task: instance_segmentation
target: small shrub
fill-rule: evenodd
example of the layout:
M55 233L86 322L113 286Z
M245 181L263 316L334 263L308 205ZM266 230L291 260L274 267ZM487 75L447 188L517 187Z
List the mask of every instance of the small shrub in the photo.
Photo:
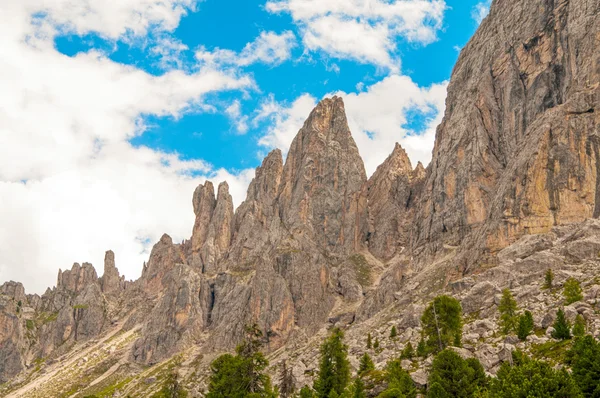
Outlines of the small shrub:
M573 336L580 337L584 336L586 331L586 324L585 320L581 314L578 314L575 320L575 321L572 332Z
M517 303L509 289L504 289L502 293L502 298L498 307L500 314L500 325L504 334L508 334L512 332L516 331L518 324L517 309L518 311Z
M412 359L415 355L415 353L412 345L409 341L401 352L400 357L402 359Z
M543 288L547 289L551 289L553 287L553 283L554 275L552 269L548 269L546 272L545 277Z
M571 338L570 328L570 324L566 319L564 311L560 308L557 312L557 317L553 326L554 330L552 333L552 337L556 339L562 340L566 340Z
M582 290L579 281L573 278L569 278L565 283L563 293L565 300L565 304L568 305L583 299Z
M534 325L533 317L530 311L525 311L519 318L518 326L517 331L517 335L521 341L525 341L532 332Z

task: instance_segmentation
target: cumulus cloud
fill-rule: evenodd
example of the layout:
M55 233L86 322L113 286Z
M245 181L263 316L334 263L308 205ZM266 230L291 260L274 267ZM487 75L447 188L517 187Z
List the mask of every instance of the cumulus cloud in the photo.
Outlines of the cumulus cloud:
M225 109L225 112L230 119L233 123L235 127L237 132L241 134L245 134L249 129L248 124L248 116L242 114L241 105L240 100L235 100L232 104Z
M130 35L145 35L150 28L165 31L174 28L193 1L126 0L110 3L89 0L84 2L57 0L42 3L25 0L21 2L2 2L0 12L8 23L0 25L0 35L5 39L0 49L0 154L0 218L4 226L0 230L0 281L14 279L24 282L28 292L41 292L53 282L59 267L65 269L75 262L91 261L101 275L104 250L113 249L116 253L118 267L129 278L137 278L152 246L164 231L177 240L189 237L193 223L191 195L195 186L209 177L217 182L227 178L237 205L243 199L252 171L245 170L235 174L216 169L201 160L184 161L178 155L130 145L129 139L145 131L144 117L148 115L178 118L187 112L211 108L204 100L207 94L228 90L244 90L254 86L252 79L239 73L206 66L189 73L177 69L156 77L133 67L119 64L94 51L68 58L54 49L53 38L60 30L69 29L80 34L93 31L111 38Z
M399 142L406 150L414 166L419 160L426 166L431 159L436 127L441 122L445 105L447 82L435 84L429 87L420 87L407 76L392 75L356 93L335 92L328 95L343 96L349 125L362 157L368 174L372 174L376 168L391 152L395 143ZM316 104L316 99L306 93L289 105L276 103L272 99L264 103L259 117L271 117L272 124L265 135L260 139L260 144L270 148L279 147L285 154L310 111ZM418 117L421 128L416 131L410 126L413 117Z
M290 31L286 31L280 34L273 32L267 32L263 31L255 40L249 43L238 53L232 50L216 48L210 52L202 46L196 53L196 58L203 63L207 65L221 65L242 67L257 63L261 63L271 65L278 65L291 58L292 54L292 49L297 46L295 35Z
M471 16L476 22L479 26L483 20L488 15L492 0L485 0L487 1L480 2L474 6L471 12Z
M435 41L437 32L441 27L446 6L444 0L398 0L394 1L376 0L269 0L266 5L267 12L276 13L289 13L300 28L303 44L308 51L322 51L333 57L349 59L364 63L369 63L395 71L399 70L396 43L399 38L415 43L427 44Z

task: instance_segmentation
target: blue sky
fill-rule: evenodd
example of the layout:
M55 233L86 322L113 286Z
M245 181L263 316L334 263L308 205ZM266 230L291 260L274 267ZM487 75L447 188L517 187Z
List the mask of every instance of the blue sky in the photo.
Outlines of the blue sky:
M240 111L251 119L260 108L262 103L271 97L282 104L290 104L301 95L307 93L318 99L332 92L357 92L357 84L369 86L388 76L391 72L377 65L342 59L322 51L306 54L302 45L298 44L292 49L290 58L279 64L251 64L244 68L244 73L251 74L258 87L245 93L220 93L209 100L216 108L210 112L193 110L178 117L147 117L148 130L130 141L135 145L142 145L170 152L176 151L185 159L203 159L218 168L222 167L234 171L258 166L265 148L258 143L268 126L268 120L249 124L246 132L240 133L225 111L235 100L240 101ZM194 53L201 46L212 52L216 48L239 52L264 31L279 32L290 31L299 37L299 30L289 13L272 13L265 9L265 2L237 0L228 1L207 0L197 5L197 9L182 18L171 37L188 48L180 52L181 65L161 65L161 56L153 52L150 45L124 39L115 41L94 33L81 36L75 33L59 36L55 39L57 50L69 56L99 48L113 61L134 66L155 75L160 75L170 68L190 69L195 64ZM409 76L419 86L426 87L449 79L458 51L468 40L479 24L472 16L479 0L447 0L441 28L436 31L436 40L431 43L408 42L403 36L395 39L402 74ZM416 111L405 126L418 133L427 129L424 118Z
M405 147L413 163L429 163L436 127L443 117L447 83L461 47L469 40L489 8L490 0L123 0L114 3L102 0L12 0L0 2L2 45L0 49L0 210L0 219L12 228L0 229L0 282L11 279L24 281L28 292L42 292L54 281L58 268L69 268L73 262L92 262L101 275L104 250L113 249L118 267L129 279L137 278L154 242L167 232L176 242L189 238L193 222L191 196L195 187L209 178L215 183L227 180L236 206L245 198L245 191L264 155L277 146L286 153L291 141L314 106L323 96L341 95L345 102L348 120L369 175L390 154L396 141Z

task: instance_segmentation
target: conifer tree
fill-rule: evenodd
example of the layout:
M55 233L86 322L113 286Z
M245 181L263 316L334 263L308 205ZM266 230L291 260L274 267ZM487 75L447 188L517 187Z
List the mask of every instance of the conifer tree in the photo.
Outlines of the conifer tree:
M329 398L343 394L350 380L350 366L347 357L348 347L343 343L344 333L339 328L335 328L330 335L321 346L321 357L318 376L314 383L315 394L317 398Z
M400 355L400 358L403 359L412 359L415 355L415 353L412 345L411 342L408 342L402 351Z
M553 326L554 330L552 333L552 337L556 339L563 340L570 339L571 337L570 328L570 324L566 319L564 311L560 308L557 312L557 316Z
M359 377L375 369L375 366L371 358L368 353L365 352L361 357L359 363L358 375Z
M397 330L395 325L393 325L390 332L390 338L393 339L397 337Z
M424 358L427 356L428 352L427 353L427 348L425 342L425 341L422 337L418 344L416 352L417 356Z
M489 391L489 397L516 397L539 398L553 397L578 398L582 397L580 390L574 380L566 369L555 369L546 362L533 360L518 351L513 353L513 366L506 362L502 364L496 378L492 379Z
M375 341L373 344L373 349L378 350L379 350L380 346L380 342L378 336L377 338L376 336Z
M300 397L298 398L314 398L314 394L312 390L308 386L304 386L300 391L298 396Z
M545 281L543 287L546 289L550 289L553 287L553 283L554 275L552 269L548 269L545 275Z
M396 359L388 361L385 368L385 379L387 383L387 388L377 398L416 398L417 391L415 385L407 371L402 368L400 360Z
M438 296L428 305L421 318L422 328L422 338L424 341L424 353L438 352L451 345L459 346L462 335L462 310L459 301L449 296Z
M487 381L483 367L477 359L464 360L454 351L447 349L436 355L433 361L431 371L428 380L428 386L427 397L473 397L476 392L486 387ZM440 385L433 388L434 384Z
M586 332L586 324L585 320L581 314L578 314L576 317L572 332L573 336L580 337L584 336Z
M367 395L365 391L365 387L364 383L360 377L357 377L354 381L352 390L351 398L367 398Z
M521 341L525 341L531 333L533 329L534 325L533 317L530 311L525 311L519 318L518 326L517 331L517 335Z
M211 373L207 398L244 398L250 396L258 398L275 398L275 393L272 387L270 377L264 372L268 365L268 361L260 351L262 343L262 333L255 324L246 328L246 340L236 348L236 355L226 354L220 356L211 363Z
M563 293L565 300L565 305L569 305L575 302L579 301L583 299L582 290L579 281L573 278L569 278L565 283Z
M592 336L588 335L583 337L576 339L571 350L567 354L567 363L571 366L573 378L577 383L582 392L585 397L595 398L600 397L600 342L595 339Z
M518 308L516 301L513 297L509 289L507 288L502 291L502 297L499 305L500 319L500 325L504 334L508 334L516 330L518 322L517 313Z
M370 331L367 336L367 349L371 349L372 347L372 337Z

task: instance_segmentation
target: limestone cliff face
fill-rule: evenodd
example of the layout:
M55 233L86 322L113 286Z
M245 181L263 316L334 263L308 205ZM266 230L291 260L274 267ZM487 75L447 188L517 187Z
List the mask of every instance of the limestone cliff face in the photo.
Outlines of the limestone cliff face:
M215 273L219 271L217 264L229 248L231 242L234 213L232 197L229 193L229 186L225 181L218 186L218 193L215 200L213 184L208 180L204 185L200 185L196 190L193 197L194 212L196 216L191 242L192 248L192 262L208 273Z
M368 204L368 222L367 241L370 252L379 258L385 260L389 260L399 251L409 251L415 210L421 193L421 189L425 176L425 171L421 163L413 170L410 160L402 147L397 143L392 153L377 169L368 181L363 190L363 196L367 198Z
M415 254L423 258L442 253L445 247L460 247L464 255L459 262L463 270L480 262L494 262L492 255L523 235L548 232L553 226L577 222L600 215L600 206L597 174L600 88L600 56L597 50L600 39L600 1L594 0L521 1L495 0L489 15L460 55L449 85L446 114L437 134L430 170L418 214L414 242Z
M125 283L124 276L120 276L119 272L115 264L115 256L113 251L110 250L105 253L104 266L104 273L100 280L101 284L102 292L106 294L117 294L117 295L125 289Z
M291 145L283 172L280 190L279 205L283 220L293 232L309 234L326 249L335 252L347 253L358 250L364 242L364 237L360 233L361 219L367 204L360 197L359 192L366 179L364 165L348 127L342 98L335 97L321 101L311 113Z

